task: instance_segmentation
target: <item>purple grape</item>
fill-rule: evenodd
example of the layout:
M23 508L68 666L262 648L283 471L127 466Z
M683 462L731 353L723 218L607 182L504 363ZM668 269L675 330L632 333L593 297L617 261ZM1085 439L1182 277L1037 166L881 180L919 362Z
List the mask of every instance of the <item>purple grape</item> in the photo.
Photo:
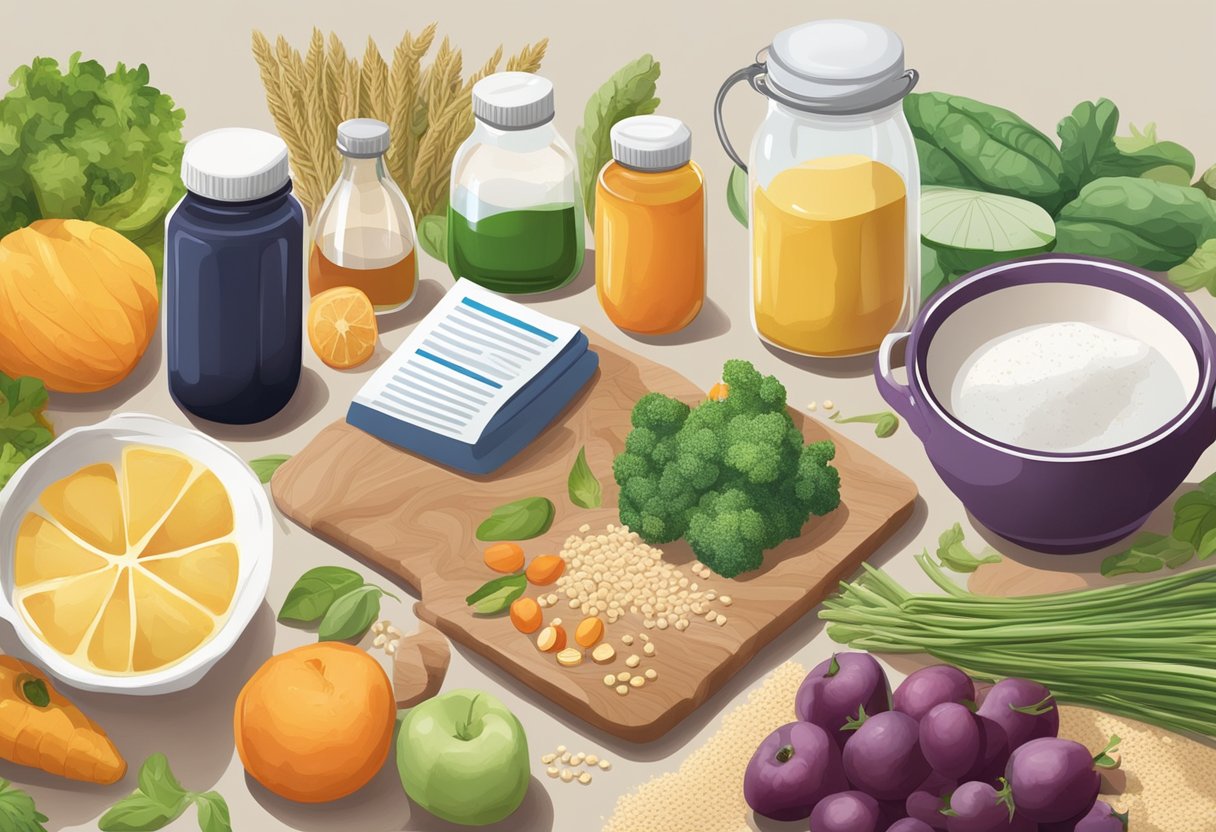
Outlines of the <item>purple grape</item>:
M897 821L892 825L887 828L887 832L934 832L934 828L922 821L914 818L909 817Z
M817 802L824 796L849 789L843 769L840 749L821 727L807 722L795 722L780 727L763 740L747 766L743 786L745 800L756 813L781 821L801 820L808 817Z
M946 806L947 802L944 797L922 787L909 795L905 802L905 812L907 816L918 820L935 830L945 830L947 826L947 817L940 812Z
M1128 814L1116 812L1110 805L1099 800L1081 817L1060 823L1040 825L1040 832L1128 832Z
M960 786L951 796L946 828L950 832L1036 832L1037 825L1018 811L1011 816L1010 807L1003 796L990 783L971 781Z
M975 719L980 731L980 752L975 766L960 780L968 780L986 782L995 786L1004 772L1010 753L1010 749L1006 733L999 723L976 713Z
M963 704L947 702L935 706L922 717L919 724L919 741L922 753L933 770L944 777L956 779L963 777L976 768L982 749L981 729L975 714Z
M1055 700L1047 688L1035 682L1017 678L1009 678L996 683L989 691L978 709L978 713L999 723L1006 733L1011 749L1015 749L1034 739L1058 736L1059 715Z
M1039 823L1057 823L1081 816L1093 806L1099 792L1101 778L1095 767L1096 760L1085 746L1070 740L1050 737L1032 740L1013 751L1008 762L1005 776L1009 783L1015 807L1029 818ZM1107 761L1108 746L1097 759Z
M870 716L890 709L890 687L884 670L869 653L847 652L836 654L813 668L802 683L796 695L795 709L798 719L816 724L825 729L842 747L849 737L849 732L843 729L844 724L857 716L862 707Z
M898 711L888 711L867 717L845 744L843 755L844 770L851 784L880 800L905 800L932 772L919 746L918 723L911 717Z
M880 807L877 801L869 795L859 791L844 791L824 798L815 807L810 816L810 828L816 832L882 832Z
M952 702L957 703L974 702L976 694L973 681L965 674L951 665L937 665L913 671L894 692L892 708L905 713L920 721L936 705Z

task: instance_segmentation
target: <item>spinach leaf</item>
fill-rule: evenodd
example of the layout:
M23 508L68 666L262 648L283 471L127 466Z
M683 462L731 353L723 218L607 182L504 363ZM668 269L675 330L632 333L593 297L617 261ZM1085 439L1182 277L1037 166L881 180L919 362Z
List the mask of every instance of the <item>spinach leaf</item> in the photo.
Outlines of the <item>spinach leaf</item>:
M1062 207L1056 218L1057 243L1055 251L1099 256L1121 260L1147 269L1166 271L1187 261L1204 242L1216 236L1216 203L1196 188L1179 186L1143 178L1123 177L1105 177L1086 184L1074 199Z
M509 608L511 604L525 592L527 585L526 575L521 572L515 574L496 578L483 585L466 598L466 603L474 608L475 613L483 615L491 615L500 613Z
M1216 200L1216 165L1214 165L1206 170L1200 178L1193 184L1197 188L1211 199Z
M726 194L728 207L732 215L738 222L746 228L749 224L748 191L748 174L735 164L732 168L728 181Z
M571 500L575 505L588 509L597 508L602 504L602 492L601 485L588 465L584 448L580 449L579 453L568 477L568 493Z
M12 832L47 832L43 824L48 821L48 817L39 812L33 799L28 794L12 785L9 781L0 778L0 828Z
M1205 287L1211 294L1216 295L1216 237L1208 240L1185 261L1169 270L1168 275L1170 281L1188 293Z
M361 638L376 621L380 612L380 600L381 596L395 597L372 585L364 585L338 598L327 611L318 628L318 641L343 641Z
M1061 139L1061 154L1064 160L1065 178L1073 195L1089 182L1102 177L1120 176L1143 177L1181 185L1188 185L1196 164L1192 153L1177 143L1157 140L1155 124L1148 124L1142 131L1129 124L1130 136L1118 136L1119 109L1108 99L1102 98L1096 102L1082 101L1058 124L1057 131Z
M940 535L936 554L944 567L953 571L961 573L968 573L975 572L981 565L999 563L1002 559L1000 555L994 552L983 557L976 557L964 544L964 534L960 523L955 523L952 527Z
M273 475L277 469L291 457L284 454L277 454L275 455L268 455L252 460L249 464L251 468L258 477L260 482L264 484L269 483Z
M476 534L477 539L485 541L504 541L525 540L534 538L546 532L551 526L555 511L554 503L543 497L529 497L494 508L489 517L479 525Z
M1100 567L1100 571L1103 576L1110 577L1127 574L1144 574L1154 572L1166 567L1173 569L1177 568L1189 561L1194 555L1194 550L1189 544L1177 540L1172 537L1147 532L1138 535L1128 549L1105 558Z
M428 215L421 218L417 225L419 246L430 256L441 262L447 262L447 215Z
M1028 199L1052 213L1064 199L1062 191L1064 168L1060 151L1051 139L1010 111L967 98L938 92L909 94L904 103L905 113L920 152L925 154L921 167L922 184L971 187Z
M576 150L584 205L587 216L594 217L596 187L601 169L611 160L610 129L623 118L654 113L660 102L655 96L657 80L661 72L660 64L648 53L618 69L592 96L586 104L583 124L576 131Z
M1172 535L1176 540L1190 545L1201 560L1206 559L1216 552L1216 477L1208 477L1198 488L1179 497L1174 506L1174 521Z

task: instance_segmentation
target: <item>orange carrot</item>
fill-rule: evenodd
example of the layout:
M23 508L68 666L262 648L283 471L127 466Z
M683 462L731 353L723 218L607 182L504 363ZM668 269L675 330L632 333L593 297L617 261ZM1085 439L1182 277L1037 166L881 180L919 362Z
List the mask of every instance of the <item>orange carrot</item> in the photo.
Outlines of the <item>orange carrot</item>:
M0 757L21 765L38 768L53 774L71 779L102 784L111 784L122 778L127 770L126 762L102 729L56 690L45 675L34 666L6 655L0 655Z
M542 555L533 559L525 571L526 578L531 584L539 586L552 584L564 573L565 563L559 555Z

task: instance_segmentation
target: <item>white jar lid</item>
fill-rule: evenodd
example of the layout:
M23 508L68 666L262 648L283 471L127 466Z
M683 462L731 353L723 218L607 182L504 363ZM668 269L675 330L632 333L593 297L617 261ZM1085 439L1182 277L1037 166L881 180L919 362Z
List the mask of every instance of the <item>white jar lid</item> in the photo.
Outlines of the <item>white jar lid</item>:
M233 202L256 200L272 194L287 184L290 178L287 146L279 136L256 129L235 127L217 129L201 134L187 143L182 157L182 177L186 188L192 193L215 200Z
M356 158L373 158L382 155L388 150L390 142L390 128L385 122L369 118L356 118L341 122L337 129L337 145L340 152L346 156Z
M866 92L900 76L904 71L904 49L902 41L894 31L874 23L840 19L831 19L811 22L782 31L774 39L768 53L766 68L768 78L775 87L788 94L808 99L863 98Z
M518 130L536 127L553 119L555 110L553 83L545 78L528 72L499 72L488 76L475 84L472 91L474 116L492 127L507 130Z
M644 115L626 118L618 122L611 128L610 135L613 157L615 161L629 168L656 172L675 169L687 164L691 158L692 137L689 128L679 119L655 115Z

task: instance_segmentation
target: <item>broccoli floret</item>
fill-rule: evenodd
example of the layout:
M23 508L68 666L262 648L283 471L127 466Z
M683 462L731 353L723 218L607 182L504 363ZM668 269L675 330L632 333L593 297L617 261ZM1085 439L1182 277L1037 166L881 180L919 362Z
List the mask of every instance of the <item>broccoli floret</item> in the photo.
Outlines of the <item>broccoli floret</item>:
M661 394L646 394L635 406L625 451L614 460L614 475L620 487L620 519L651 543L666 543L684 536L699 559L720 574L729 577L760 567L764 551L798 535L810 516L826 514L839 505L839 473L830 464L836 448L828 441L807 445L786 410L786 389L774 377L761 375L748 361L727 361L721 376L727 391L725 399L708 399L694 408Z

